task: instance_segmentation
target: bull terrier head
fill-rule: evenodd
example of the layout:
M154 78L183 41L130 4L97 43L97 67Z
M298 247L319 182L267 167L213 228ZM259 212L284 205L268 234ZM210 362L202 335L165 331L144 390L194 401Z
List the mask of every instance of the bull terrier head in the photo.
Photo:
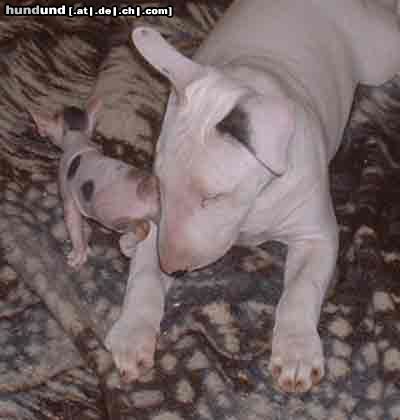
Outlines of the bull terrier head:
M159 229L159 252L161 266L165 272L190 271L212 263L224 255L235 242L261 190L278 176L284 174L288 165L288 148L294 129L294 116L291 102L280 95L265 96L260 94L243 81L236 79L213 67L201 65L183 56L153 29L142 27L134 30L132 34L133 42L143 56L171 82L173 87L158 143L154 169L159 179L161 198L161 217Z

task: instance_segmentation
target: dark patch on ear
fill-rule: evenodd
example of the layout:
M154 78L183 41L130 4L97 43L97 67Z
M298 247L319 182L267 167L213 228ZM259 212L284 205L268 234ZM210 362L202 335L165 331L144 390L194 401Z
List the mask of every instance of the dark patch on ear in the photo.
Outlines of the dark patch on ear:
M75 175L80 165L81 160L81 156L79 155L78 154L72 161L68 169L67 175L67 179L69 180L72 179Z
M88 117L86 112L74 106L69 106L64 108L63 112L64 126L64 131L71 130L84 131L87 129L89 122Z
M82 184L81 189L82 194L85 200L86 201L90 201L93 195L94 189L94 181L92 180L88 180Z
M225 118L218 123L216 127L219 132L223 134L228 134L234 138L246 147L249 148L251 147L250 142L250 138L249 119L247 113L239 106L235 106L225 117Z

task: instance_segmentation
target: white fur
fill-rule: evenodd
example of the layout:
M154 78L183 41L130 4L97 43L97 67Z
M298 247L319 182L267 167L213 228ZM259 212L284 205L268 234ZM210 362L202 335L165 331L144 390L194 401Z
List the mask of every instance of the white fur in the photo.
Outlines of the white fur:
M159 333L161 320L164 312L164 302L166 294L173 280L159 270L156 248L157 226L151 221L151 228L147 237L134 248L130 239L127 242L132 252L129 273L121 315L112 327L106 338L106 346L111 353L124 381L129 382L137 379L144 373L153 366L156 343ZM120 240L121 248L126 251L127 247L123 246L125 234Z

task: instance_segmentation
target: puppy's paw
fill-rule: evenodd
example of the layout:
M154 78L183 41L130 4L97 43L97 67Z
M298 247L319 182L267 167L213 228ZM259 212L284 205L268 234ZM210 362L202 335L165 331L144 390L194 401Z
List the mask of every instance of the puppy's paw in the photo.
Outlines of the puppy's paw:
M133 257L136 250L137 245L139 241L135 233L131 232L127 232L120 237L119 244L122 254L128 258L132 258Z
M302 333L280 329L275 332L272 344L272 353L269 368L279 388L288 393L304 393L310 390L312 386L320 382L324 375L324 360L322 346L320 338L316 331L308 331Z
M154 356L158 334L157 330L143 322L139 323L131 319L128 322L121 318L113 325L106 338L105 343L106 347L112 354L115 363L120 373L123 382L128 383L135 381L153 367L154 363Z
M86 248L82 249L78 249L74 248L68 255L67 257L67 261L68 265L77 270L81 268L87 260L87 259L90 254L90 248L88 245Z

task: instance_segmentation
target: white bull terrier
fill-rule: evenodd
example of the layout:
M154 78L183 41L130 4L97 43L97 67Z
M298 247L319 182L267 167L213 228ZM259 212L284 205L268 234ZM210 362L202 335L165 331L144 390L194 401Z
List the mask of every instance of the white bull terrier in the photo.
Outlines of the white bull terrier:
M358 82L378 85L393 77L400 68L400 35L395 1L363 0L236 0L197 52L193 61L180 54L152 28L138 27L132 33L133 42L143 56L171 82L172 89L157 148L154 168L160 182L161 204L158 244L161 269L172 275L204 267L220 258L235 244L256 245L268 240L278 240L289 245L284 278L284 291L277 308L273 337L270 369L280 388L287 392L306 392L324 376L323 350L317 328L324 295L334 272L338 249L338 229L329 191L328 166L339 146Z

